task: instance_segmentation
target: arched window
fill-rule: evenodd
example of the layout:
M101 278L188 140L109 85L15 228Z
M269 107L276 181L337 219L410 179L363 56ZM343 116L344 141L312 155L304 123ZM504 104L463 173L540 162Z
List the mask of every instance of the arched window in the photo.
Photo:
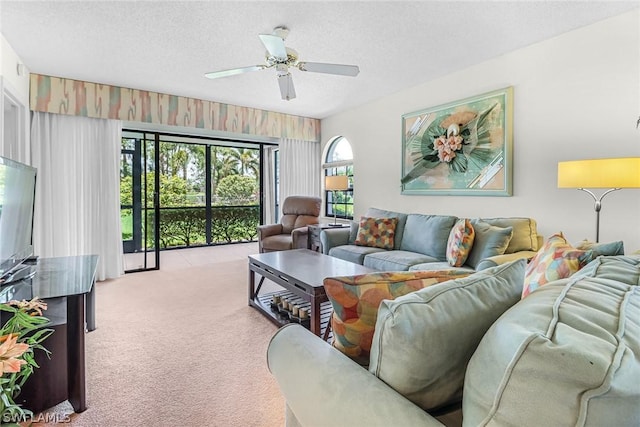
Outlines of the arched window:
M337 191L325 190L325 216L330 217L336 216L337 218L348 219L353 219L353 156L351 146L346 138L339 136L334 139L330 144L328 148L323 168L325 176L344 175L348 176L348 189Z

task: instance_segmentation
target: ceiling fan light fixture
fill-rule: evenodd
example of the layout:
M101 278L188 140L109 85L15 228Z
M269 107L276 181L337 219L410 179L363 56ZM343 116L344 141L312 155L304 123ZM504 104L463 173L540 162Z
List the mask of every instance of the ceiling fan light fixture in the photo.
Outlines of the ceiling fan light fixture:
M280 64L276 64L275 66L278 76L284 76L288 74L289 74L287 64L281 63Z
M303 71L356 77L359 72L358 66L352 65L306 62L300 62L298 52L285 46L284 42L290 30L284 26L279 26L274 28L272 34L260 34L258 35L266 50L265 59L266 65L258 65L227 70L224 70L206 73L205 76L212 79L230 76L247 72L270 68L275 68L281 93L282 99L287 100L295 99L296 95L291 75L289 71L289 67L295 67Z

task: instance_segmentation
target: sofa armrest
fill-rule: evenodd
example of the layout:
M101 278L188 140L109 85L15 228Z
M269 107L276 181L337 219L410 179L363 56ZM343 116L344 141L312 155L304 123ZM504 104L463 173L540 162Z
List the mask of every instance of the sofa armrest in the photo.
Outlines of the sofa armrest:
M267 360L269 369L276 379L287 403L288 407L301 426L442 426L442 424L340 352L301 326L291 324L279 329L271 340L267 352Z
M514 253L508 254L498 255L486 258L481 260L476 267L476 271L480 271L488 268L503 264L523 258L528 260L532 258L536 255L537 251L519 251Z
M304 226L294 229L292 232L292 249L306 249L308 246L308 226Z
M282 224L268 224L266 225L261 225L257 227L258 235L258 239L261 240L267 237L279 234L282 234L283 230Z
M282 234L283 229L282 224L269 224L267 225L260 225L257 227L258 239L259 252L262 253L263 251L263 241L266 237Z
M327 255L330 249L334 247L343 245L347 245L349 241L350 228L335 228L333 229L323 229L320 234L320 239L322 244L323 254Z

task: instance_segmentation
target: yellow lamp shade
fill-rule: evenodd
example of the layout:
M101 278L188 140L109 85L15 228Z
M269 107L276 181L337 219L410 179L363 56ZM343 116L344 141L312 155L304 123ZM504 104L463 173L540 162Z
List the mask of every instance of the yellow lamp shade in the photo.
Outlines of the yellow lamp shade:
M325 190L332 191L346 190L349 189L349 184L347 175L334 175L330 176L325 176Z
M558 162L558 188L640 188L640 157L632 158L616 158L570 161Z

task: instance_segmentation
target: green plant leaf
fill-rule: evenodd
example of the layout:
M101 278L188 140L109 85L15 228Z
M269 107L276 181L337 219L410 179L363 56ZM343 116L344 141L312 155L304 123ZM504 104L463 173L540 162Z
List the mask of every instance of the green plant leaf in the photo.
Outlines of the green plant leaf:
M30 344L34 345L42 342L52 335L54 331L53 329L42 329L33 333L29 338Z
M31 411L23 410L20 406L15 404L15 399L20 393L24 384L33 373L35 368L39 367L35 360L34 349L45 352L47 356L51 353L40 344L53 333L53 329L43 329L44 324L49 323L49 319L43 316L33 316L27 313L25 309L20 309L0 303L0 310L13 314L1 328L0 335L15 334L17 342L27 344L28 348L19 358L25 362L17 373L4 373L0 378L0 386L2 390L0 394L0 415L4 418L7 414L11 420L15 420Z

